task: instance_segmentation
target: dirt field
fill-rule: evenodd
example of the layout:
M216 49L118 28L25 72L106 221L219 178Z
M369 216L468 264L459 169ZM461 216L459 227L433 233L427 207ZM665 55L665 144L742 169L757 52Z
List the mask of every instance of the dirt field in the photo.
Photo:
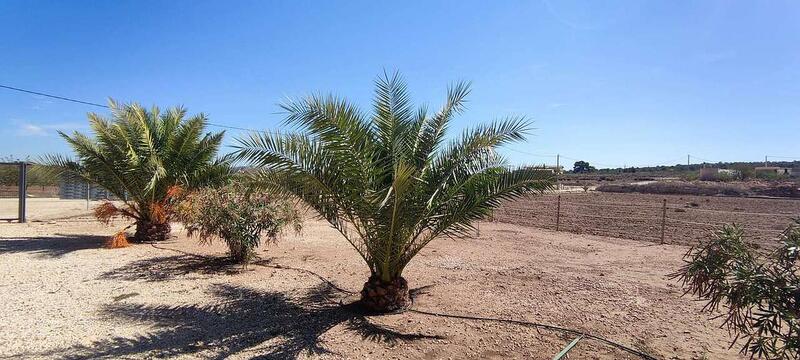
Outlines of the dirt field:
M757 243L763 245L774 244L774 240L791 221L792 217L800 217L800 200L768 199L702 196L637 194L590 192L561 194L561 214L559 228L564 231L602 235L655 242L660 242L662 226L663 202L666 198L665 242L671 244L696 244L699 239L704 239L721 224L734 222L743 226L750 237ZM556 229L557 196L552 195L522 200L507 204L495 212L495 221L551 229Z
M664 359L739 359L735 350L727 350L728 334L700 312L701 303L682 297L680 288L665 276L679 266L685 247L544 230L499 223L482 223L480 237L434 242L412 262L404 275L417 290L413 310L398 315L364 316L351 305L356 295L335 290L306 269L329 279L346 291L359 291L368 274L359 257L339 235L322 222L309 220L301 236L288 236L281 243L260 251L262 259L244 271L223 262L182 253L223 256L223 246L202 247L176 229L177 237L156 247L144 244L110 251L98 247L114 229L83 218L67 220L0 225L0 291L4 296L0 314L0 358L239 358L492 359L519 358L549 359L576 336L512 323L439 317L415 312L422 311L543 323L580 330L624 344ZM583 339L570 354L573 359L620 359L637 358L596 340Z

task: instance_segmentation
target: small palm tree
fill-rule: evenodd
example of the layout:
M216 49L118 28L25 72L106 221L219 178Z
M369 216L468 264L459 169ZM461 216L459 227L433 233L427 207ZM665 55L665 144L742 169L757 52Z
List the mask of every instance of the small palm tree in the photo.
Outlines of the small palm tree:
M170 197L177 188L189 189L224 181L231 171L227 160L216 158L224 133L203 133L207 123L206 115L201 114L186 118L186 109L179 107L171 108L162 113L156 106L148 110L137 104L122 105L110 100L111 116L110 120L94 113L87 114L95 138L76 131L71 135L59 132L76 153L76 160L60 155L47 155L43 162L61 174L76 176L87 182L99 185L113 194L125 205L121 208L109 202L98 207L95 212L99 219L107 221L111 216L122 215L135 220L136 230L134 237L136 241L163 241L170 233Z
M445 134L452 117L462 111L470 86L460 82L449 89L447 101L441 110L430 115L425 107L413 111L403 80L396 74L391 77L385 74L376 81L376 91L372 113L367 115L345 100L334 97L313 96L281 105L287 113L286 124L295 125L301 132L286 134L253 133L238 140L236 156L264 169L255 176L255 184L296 195L317 211L353 246L369 267L371 274L361 293L361 302L369 309L380 312L401 310L410 304L408 285L402 274L410 260L433 240L440 237L458 237L474 231L473 222L485 217L504 200L549 190L553 183L550 175L540 169L530 168L509 169L503 157L494 152L499 146L524 139L530 123L520 116L473 128L447 144Z

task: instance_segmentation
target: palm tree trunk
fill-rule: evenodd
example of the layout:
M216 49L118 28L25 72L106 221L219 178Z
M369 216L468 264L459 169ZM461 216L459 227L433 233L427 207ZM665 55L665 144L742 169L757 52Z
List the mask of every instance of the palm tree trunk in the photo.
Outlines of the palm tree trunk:
M387 282L382 280L380 276L373 275L364 285L361 295L361 303L367 310L380 313L399 312L403 311L411 305L411 299L407 282L403 277L398 277Z
M139 242L149 242L166 240L170 236L171 228L169 222L160 223L148 220L138 220L136 223L136 229L134 237L134 241Z

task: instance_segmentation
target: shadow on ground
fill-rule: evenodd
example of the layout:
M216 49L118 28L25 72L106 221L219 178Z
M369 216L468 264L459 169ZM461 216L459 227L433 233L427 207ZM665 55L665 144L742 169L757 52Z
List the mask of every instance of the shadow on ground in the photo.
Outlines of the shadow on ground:
M150 325L153 331L134 337L114 337L85 346L77 346L48 353L35 355L70 359L139 357L155 358L191 355L203 358L223 359L236 354L258 359L278 359L295 358L304 353L315 354L333 353L324 347L321 336L340 323L347 330L365 339L392 345L398 342L442 338L437 336L416 333L408 334L374 324L353 304L343 305L330 301L333 289L323 283L298 299L291 299L280 293L260 291L244 287L228 285L216 285L211 290L214 296L214 305L154 306L138 304L110 304L104 308L101 315L123 322Z
M231 261L229 257L203 257L180 254L182 255L161 256L133 261L125 265L101 274L99 278L106 280L121 280L132 281L136 280L159 281L165 281L185 276L191 274L216 275L223 274L235 274L242 271L242 266Z
M71 235L57 234L52 237L8 237L0 238L0 254L17 253L30 253L45 257L59 257L75 251L100 248L108 240L108 236L84 235Z

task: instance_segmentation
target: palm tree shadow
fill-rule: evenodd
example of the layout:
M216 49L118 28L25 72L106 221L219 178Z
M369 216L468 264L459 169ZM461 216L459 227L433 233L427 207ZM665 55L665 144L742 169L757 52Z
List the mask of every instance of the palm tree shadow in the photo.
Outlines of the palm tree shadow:
M133 281L137 280L156 281L165 281L191 274L213 275L226 274L235 274L242 271L241 265L234 263L228 256L220 257L203 257L181 254L137 260L101 274L98 279Z
M100 248L108 240L108 236L84 235L73 235L57 234L52 237L6 237L0 238L0 254L23 253L29 253L37 255L41 257L54 258L60 257L75 251Z
M203 358L222 359L241 352L253 352L252 358L269 359L295 358L304 353L315 354L333 353L324 347L321 336L338 324L368 340L392 344L402 341L412 341L428 339L442 339L438 336L415 333L409 334L371 323L364 313L360 312L355 304L340 305L329 300L334 294L330 287L323 284L296 301L280 293L261 291L233 285L217 285L211 289L216 301L212 305L163 306L111 303L102 310L103 315L125 322L149 325L158 330L134 337L116 337L96 342L88 346L78 346L38 355L62 357L67 359L116 358L134 355L149 358L195 354Z

